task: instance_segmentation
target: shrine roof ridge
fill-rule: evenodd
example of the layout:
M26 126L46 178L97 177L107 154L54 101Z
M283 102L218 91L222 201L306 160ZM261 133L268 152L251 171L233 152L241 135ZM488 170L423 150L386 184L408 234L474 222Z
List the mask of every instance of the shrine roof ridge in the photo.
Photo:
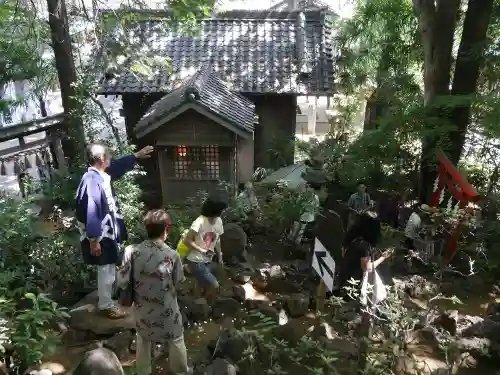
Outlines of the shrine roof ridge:
M179 83L177 87L171 92L158 101L154 103L145 115L139 121L136 126L136 132L140 135L144 135L159 127L166 123L165 119L170 115L179 110L184 106L197 106L207 111L213 116L226 122L237 128L250 134L253 133L255 126L258 120L253 102L238 93L232 91L229 85L221 79L217 73L213 72L211 66L206 66L192 76Z
M106 73L100 81L99 94L116 95L131 93L165 93L172 90L171 76L189 76L209 63L216 72L238 92L247 93L274 93L316 95L329 95L335 92L335 76L332 27L328 11L320 10L266 11L235 10L218 13L212 17L198 18L199 28L196 33L187 33L178 27L165 27L163 18L168 12L129 11L143 16L122 30L118 26L107 34L97 60ZM165 59L169 63L153 67L148 75L140 75L135 68L138 58L151 60L159 58ZM114 54L126 42L130 53L119 67L114 68Z

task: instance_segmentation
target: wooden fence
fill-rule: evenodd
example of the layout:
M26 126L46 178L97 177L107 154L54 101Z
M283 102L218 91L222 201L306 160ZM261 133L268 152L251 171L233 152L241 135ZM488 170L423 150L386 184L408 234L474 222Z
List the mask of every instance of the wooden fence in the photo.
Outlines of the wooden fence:
M0 128L0 144L5 147L0 149L0 175L13 175L17 176L21 194L25 196L24 178L29 168L36 166L40 172L43 168L49 171L49 178L53 169L65 169L66 165L62 148L62 126L65 117L63 113L11 126ZM34 140L26 139L31 135L35 135L43 132L45 132L45 137ZM19 145L8 147L5 143L12 140L18 140ZM12 171L8 167L12 164Z

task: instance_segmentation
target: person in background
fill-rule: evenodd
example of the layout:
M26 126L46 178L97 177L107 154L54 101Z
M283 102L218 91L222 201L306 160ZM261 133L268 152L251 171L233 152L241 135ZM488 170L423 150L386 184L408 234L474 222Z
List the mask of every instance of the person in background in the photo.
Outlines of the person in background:
M288 240L297 245L301 243L304 233L308 233L312 232L315 224L317 214L319 213L320 203L318 193L321 187L320 185L312 184L307 182L305 193L308 194L310 199L306 202L303 213L301 215L299 222L294 222L288 236Z
M223 212L227 207L227 203L209 198L203 203L201 210L201 214L192 224L184 239L184 244L189 247L189 252L186 258L186 263L190 271L196 279L203 295L209 303L214 302L219 286L218 282L213 273L213 258L216 252L219 266L223 267L223 262L220 239L221 236L224 232L221 216Z
M239 194L237 198L238 202L244 209L244 211L249 219L254 219L260 209L257 197L255 193L253 185L251 181L247 181L247 182L243 184L239 184Z
M402 200L401 195L396 192L392 192L388 198L388 199L382 202L379 207L379 216L382 223L389 225L396 230L399 226L399 215L400 207Z
M151 358L152 344L165 344L168 348L169 365L171 372L176 375L186 374L190 371L188 367L186 347L184 342L182 317L177 300L177 291L181 283L185 280L182 263L177 251L169 247L165 242L172 223L170 215L164 210L159 209L149 211L145 216L143 221L148 239L139 244L127 247L125 255L126 259L119 273L119 279L120 287L124 288L128 283L133 282L133 300L135 308L135 316L137 328L136 367L138 375L151 375Z
M383 262L391 256L392 252L389 251L385 253L372 263L374 250L381 236L381 224L376 213L368 211L359 216L359 220L352 226L346 235L346 239L344 243L346 247L343 258L338 277L338 290L341 295L345 295L345 287L349 285L349 280L352 279L358 281L360 287L363 274L372 267L376 268Z
M367 187L365 181L358 181L357 186L357 192L353 193L350 197L347 204L349 211L348 225L348 229L352 227L356 220L357 216L373 208L374 204L370 196L367 192Z
M116 265L121 263L121 244L128 238L123 218L120 213L117 201L112 188L112 181L120 178L126 173L133 169L138 159L149 158L153 150L153 146L147 146L136 153L112 161L109 151L105 146L98 144L92 144L87 147L88 169L82 177L76 192L76 217L79 230L83 258L85 263L97 266L98 304L98 309L111 319L123 318L126 314L112 301L113 287L116 276Z
M416 249L415 241L422 240L420 233L423 227L423 223L427 221L432 210L431 207L426 204L423 204L414 209L407 222L405 229L405 240L404 244L407 249L412 250Z

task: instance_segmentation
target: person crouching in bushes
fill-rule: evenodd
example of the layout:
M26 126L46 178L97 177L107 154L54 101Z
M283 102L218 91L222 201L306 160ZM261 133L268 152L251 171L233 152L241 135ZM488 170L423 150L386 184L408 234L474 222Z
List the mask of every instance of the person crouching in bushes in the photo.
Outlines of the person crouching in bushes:
M255 192L254 187L251 181L247 181L245 184L240 183L238 187L239 193L237 199L238 203L240 203L244 210L247 216L253 217L257 215L258 211L260 211L259 203Z
M404 246L409 250L416 250L417 248L416 243L420 242L424 239L421 236L422 229L424 228L426 224L430 222L430 216L435 210L426 204L422 204L422 205L415 207L407 222L405 229L405 237Z
M184 244L189 248L189 252L185 259L185 261L191 273L196 279L202 295L206 298L209 303L213 302L217 294L219 284L213 273L214 270L212 261L216 252L218 263L221 267L223 263L220 238L224 231L221 217L222 213L227 207L227 203L209 198L203 204L201 210L201 214L192 224L184 239Z
M346 234L344 243L345 249L342 260L338 278L338 290L339 294L345 296L345 288L350 285L348 280L355 279L360 287L364 275L367 270L375 269L383 262L391 256L392 252L389 251L385 253L376 260L374 260L374 250L381 236L381 224L376 213L368 211L359 216L359 218L353 225Z
M131 298L134 303L137 330L136 367L138 375L151 375L151 352L153 344L167 344L169 354L169 366L172 374L181 375L190 373L187 362L187 354L184 340L182 318L177 299L177 289L184 280L183 266L177 251L169 247L165 241L172 224L171 217L166 211L160 209L149 211L144 218L144 224L148 239L138 245L130 245L125 252L125 263L119 273L118 281L122 289L132 288Z
M319 212L320 204L318 193L321 189L321 185L307 183L305 187L305 194L307 194L309 198L304 207L299 221L294 222L288 234L288 240L295 245L300 245L305 234L310 236L314 231L316 217Z

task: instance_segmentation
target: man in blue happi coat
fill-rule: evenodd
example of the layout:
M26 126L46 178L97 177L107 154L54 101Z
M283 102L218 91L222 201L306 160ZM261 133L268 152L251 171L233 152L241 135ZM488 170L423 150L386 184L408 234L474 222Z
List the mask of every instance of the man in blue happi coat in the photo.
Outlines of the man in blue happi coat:
M121 245L127 238L127 234L123 218L120 213L111 183L133 169L138 159L150 158L153 146L147 146L136 153L112 161L110 154L105 146L98 144L92 144L87 147L87 152L89 167L87 171L83 176L78 187L76 195L76 216L80 232L80 238L83 257L86 264L97 265L98 299L98 309L111 319L123 318L126 314L112 300L113 285L116 277L116 265L120 263Z

